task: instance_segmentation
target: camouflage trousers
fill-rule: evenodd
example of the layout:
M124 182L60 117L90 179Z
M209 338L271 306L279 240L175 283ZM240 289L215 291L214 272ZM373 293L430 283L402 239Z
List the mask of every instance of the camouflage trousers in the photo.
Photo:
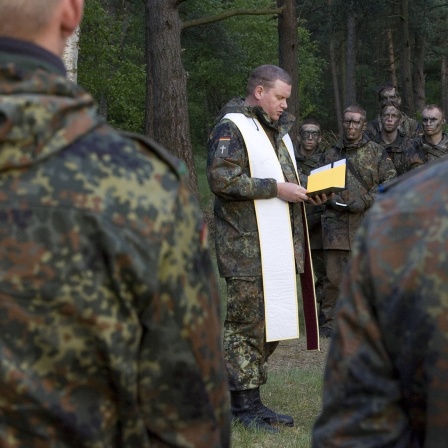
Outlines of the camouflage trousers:
M333 328L334 324L334 309L339 292L340 284L345 267L351 255L351 251L347 250L340 250L330 249L324 251L325 266L326 272L323 284L323 294L321 308L321 312L323 316L323 322L322 327Z
M267 360L277 346L279 342L266 342L265 331L265 317L262 278L257 277L226 278L227 286L227 313L224 325L224 355L228 374L230 390L242 390L256 388L267 382Z

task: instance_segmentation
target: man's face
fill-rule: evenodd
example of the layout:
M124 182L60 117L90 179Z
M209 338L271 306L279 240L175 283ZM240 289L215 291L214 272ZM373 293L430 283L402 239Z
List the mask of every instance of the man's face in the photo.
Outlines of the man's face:
M301 127L300 132L300 138L301 146L306 152L313 153L316 149L318 145L321 141L321 136L320 127L316 125L312 124L306 124Z
M391 88L393 89L384 90L381 94L381 104L383 107L386 103L391 102L396 103L399 107L401 103L401 99L397 92L395 88Z
M381 123L383 128L387 133L391 133L395 131L398 127L400 122L401 115L398 109L393 106L387 106L383 111L381 115Z
M258 105L266 112L272 121L278 121L282 113L287 107L287 100L291 94L291 86L279 80L276 80L272 88L267 89L260 86L256 88L255 95L258 101Z
M429 109L424 109L422 113L422 121L424 134L427 136L434 136L441 135L443 131L443 126L445 123L442 113L439 109L435 108Z
M347 112L344 114L343 123L344 135L347 141L351 143L356 143L360 141L362 137L365 122L360 113Z

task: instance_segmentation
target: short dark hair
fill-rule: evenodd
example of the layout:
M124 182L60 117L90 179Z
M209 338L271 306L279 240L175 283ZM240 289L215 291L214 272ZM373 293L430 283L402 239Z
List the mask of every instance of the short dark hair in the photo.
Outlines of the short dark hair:
M401 117L401 113L400 106L394 101L388 101L382 106L381 111L381 115L387 107L391 107L391 106L397 109Z
M395 89L397 97L399 97L400 96L397 90L397 86L392 83L392 82L389 81L385 83L378 88L377 93L378 101L381 102L382 95L384 91Z
M436 109L440 111L442 115L442 118L445 119L445 114L443 109L439 106L435 104L428 104L423 108L422 112L427 109L429 110Z
M362 117L365 122L366 118L366 112L360 105L354 104L352 105L351 105L344 110L342 115L344 116L347 113L356 113L361 114Z
M271 89L274 85L275 81L279 80L289 85L292 85L292 78L286 71L279 67L275 65L261 65L253 70L249 78L247 85L246 91L247 95L252 95L257 86L261 85L263 87L267 89Z
M300 127L299 132L301 131L304 125L314 125L319 127L320 130L321 128L321 126L319 122L315 119L311 118L306 118L302 123Z

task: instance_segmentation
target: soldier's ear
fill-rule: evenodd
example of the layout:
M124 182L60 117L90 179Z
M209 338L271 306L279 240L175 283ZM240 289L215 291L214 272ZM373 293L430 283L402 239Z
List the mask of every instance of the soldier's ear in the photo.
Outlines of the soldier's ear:
M67 38L73 33L80 23L82 19L83 15L84 4L84 0L63 0L61 3L61 14L60 23L61 30L65 37Z
M260 85L256 87L254 91L254 97L258 100L260 100L262 96L263 92L264 91L263 86Z

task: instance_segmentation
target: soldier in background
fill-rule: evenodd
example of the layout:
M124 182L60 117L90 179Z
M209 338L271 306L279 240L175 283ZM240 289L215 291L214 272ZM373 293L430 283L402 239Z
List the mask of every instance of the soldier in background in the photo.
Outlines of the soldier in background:
M312 170L319 167L319 161L325 149L321 147L322 137L321 128L320 124L317 120L309 118L304 120L299 130L299 134L298 138L299 144L296 159L302 185L306 188L307 184L307 178ZM314 205L306 203L305 205L308 227L310 245L315 281L316 299L319 306L318 320L323 322L323 316L321 312L321 306L323 294L323 281L325 277L325 271L324 254L322 242L322 232L321 217L325 208L324 204L318 205Z
M335 332L328 349L323 392L323 407L313 429L313 447L343 448L354 447L372 448L381 447L445 447L448 439L448 349L448 290L447 271L448 229L448 159L442 159L439 163L428 165L418 170L411 176L402 176L387 186L365 218L356 239L351 260L342 284L335 315Z
M381 108L386 104L391 103L400 109L401 102L401 98L397 90L396 86L389 82L381 86L378 91L378 101ZM408 116L403 112L401 112L401 117L398 128L398 132L402 137L415 138L422 133L421 127L418 121ZM376 118L367 123L365 131L373 141L382 130L381 113Z
M423 109L422 114L423 135L411 141L407 149L409 153L410 164L411 170L428 162L445 158L448 154L448 135L444 132L445 118L443 110L438 106L434 104L430 104Z
M409 138L405 136L398 131L398 128L402 119L402 114L399 108L393 103L388 102L383 106L380 117L381 123L381 132L376 135L373 140L374 141L379 144L386 150L395 166L398 175L404 174L410 170L409 161L407 156L406 148L409 142Z
M43 447L229 447L229 421L226 374L222 354L217 285L207 247L205 228L197 202L186 186L183 165L152 140L120 133L101 122L93 98L66 78L61 56L67 39L81 21L84 0L0 0L0 425L0 445L18 448Z
M322 216L322 227L326 274L322 307L325 320L320 331L321 337L331 337L334 323L334 308L339 292L339 286L345 266L350 257L355 234L367 211L372 205L380 185L396 176L396 170L386 151L379 145L370 140L363 132L366 118L365 110L357 105L352 105L343 112L343 137L321 157L320 165L325 165L346 158L346 189L339 194L333 194L331 198L326 204L326 209Z

